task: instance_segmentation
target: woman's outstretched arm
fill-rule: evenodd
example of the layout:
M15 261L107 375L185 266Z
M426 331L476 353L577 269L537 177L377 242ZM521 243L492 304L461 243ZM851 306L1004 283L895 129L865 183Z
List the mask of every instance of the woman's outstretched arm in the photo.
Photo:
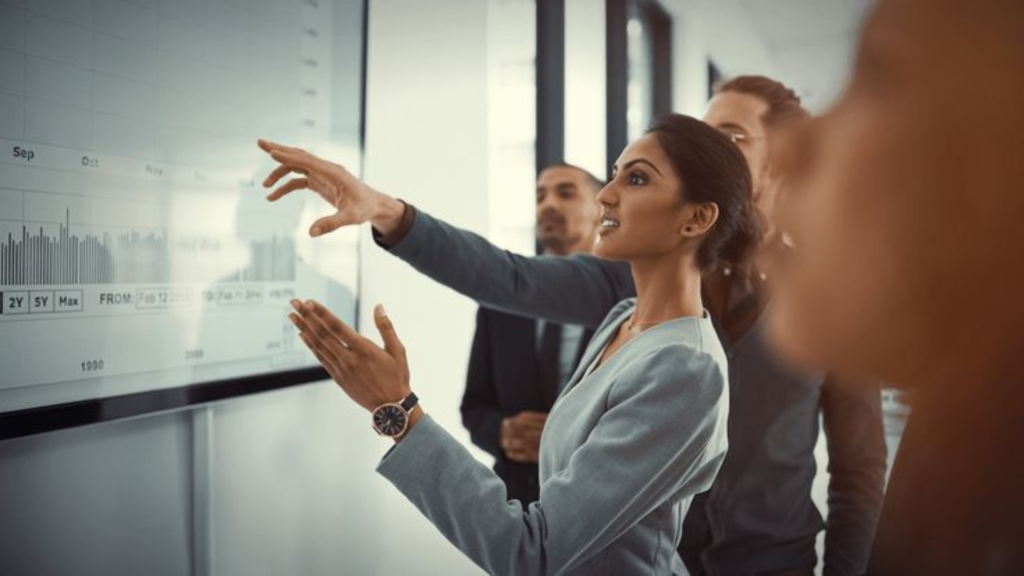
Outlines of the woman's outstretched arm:
M280 164L264 181L264 187L273 187L287 177L267 198L273 202L297 190L312 190L337 209L336 213L316 221L309 232L314 236L323 235L341 227L369 222L373 226L378 243L428 277L489 307L516 314L559 322L596 327L616 303L636 294L628 264L604 261L588 255L561 257L527 257L502 250L477 234L452 226L366 185L341 166L321 159L303 150L261 140L259 146Z
M414 214L408 232L394 245L386 248L393 254L430 278L471 298L483 305L510 313L562 323L575 324L596 328L615 304L636 294L628 264L603 260L587 254L567 256L523 256L500 248L475 233L455 227L409 205Z

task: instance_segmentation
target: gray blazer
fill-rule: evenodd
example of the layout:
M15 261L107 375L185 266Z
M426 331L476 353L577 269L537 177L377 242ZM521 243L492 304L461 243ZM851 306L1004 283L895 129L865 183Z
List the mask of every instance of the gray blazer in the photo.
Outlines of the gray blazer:
M383 460L377 468L456 546L488 573L521 575L576 574L617 576L687 574L676 552L684 516L693 496L709 488L725 456L728 402L726 358L709 319L688 317L660 324L635 337L589 375L587 370L635 308L635 298L617 304L598 329L580 364L551 411L540 444L540 500L524 509L518 500L507 500L504 483L427 415Z
M881 504L885 469L885 450L878 388L849 385L841 379L802 375L781 364L767 342L762 323L737 342L722 341L730 361L731 408L730 452L708 497L696 501L687 518L684 550L711 572L744 573L813 565L816 557L814 541L822 522L809 494L815 471L813 449L819 434L819 415L829 435L829 511L825 547L825 571L862 572ZM597 326L616 303L636 294L629 266L583 254L564 257L527 257L502 250L478 235L450 225L410 206L411 224L401 240L386 249L427 276L489 307L528 317L538 317L557 322Z

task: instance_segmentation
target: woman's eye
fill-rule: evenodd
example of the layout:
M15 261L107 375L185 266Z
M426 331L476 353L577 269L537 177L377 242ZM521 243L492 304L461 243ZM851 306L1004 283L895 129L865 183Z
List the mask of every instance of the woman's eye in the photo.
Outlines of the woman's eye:
M628 183L633 186L640 186L646 184L647 182L645 175L635 172L630 174L628 179Z

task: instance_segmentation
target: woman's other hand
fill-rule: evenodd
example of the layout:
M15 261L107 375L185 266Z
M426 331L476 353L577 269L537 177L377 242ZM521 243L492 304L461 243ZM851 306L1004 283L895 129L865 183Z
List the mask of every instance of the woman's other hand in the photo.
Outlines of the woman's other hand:
M263 182L264 188L270 188L287 176L295 174L268 195L267 199L273 202L294 191L308 189L315 192L337 210L335 214L318 219L310 228L310 235L316 237L333 231L341 227L369 222L382 233L387 234L400 225L404 208L401 202L375 190L358 179L341 165L326 161L304 150L260 139L257 144L280 165L271 172Z
M374 311L374 319L384 343L384 349L360 335L318 302L293 300L292 305L295 311L288 316L299 331L299 335L338 385L359 405L370 411L383 404L402 401L410 392L410 377L405 350L382 306L378 305Z

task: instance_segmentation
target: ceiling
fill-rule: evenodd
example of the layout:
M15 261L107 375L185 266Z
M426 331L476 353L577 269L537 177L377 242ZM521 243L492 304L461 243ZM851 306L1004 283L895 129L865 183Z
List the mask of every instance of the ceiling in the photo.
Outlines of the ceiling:
M853 52L861 23L871 5L872 0L736 0L741 12L761 39L782 80L797 89L810 110L819 111L828 106L843 88L853 60Z

